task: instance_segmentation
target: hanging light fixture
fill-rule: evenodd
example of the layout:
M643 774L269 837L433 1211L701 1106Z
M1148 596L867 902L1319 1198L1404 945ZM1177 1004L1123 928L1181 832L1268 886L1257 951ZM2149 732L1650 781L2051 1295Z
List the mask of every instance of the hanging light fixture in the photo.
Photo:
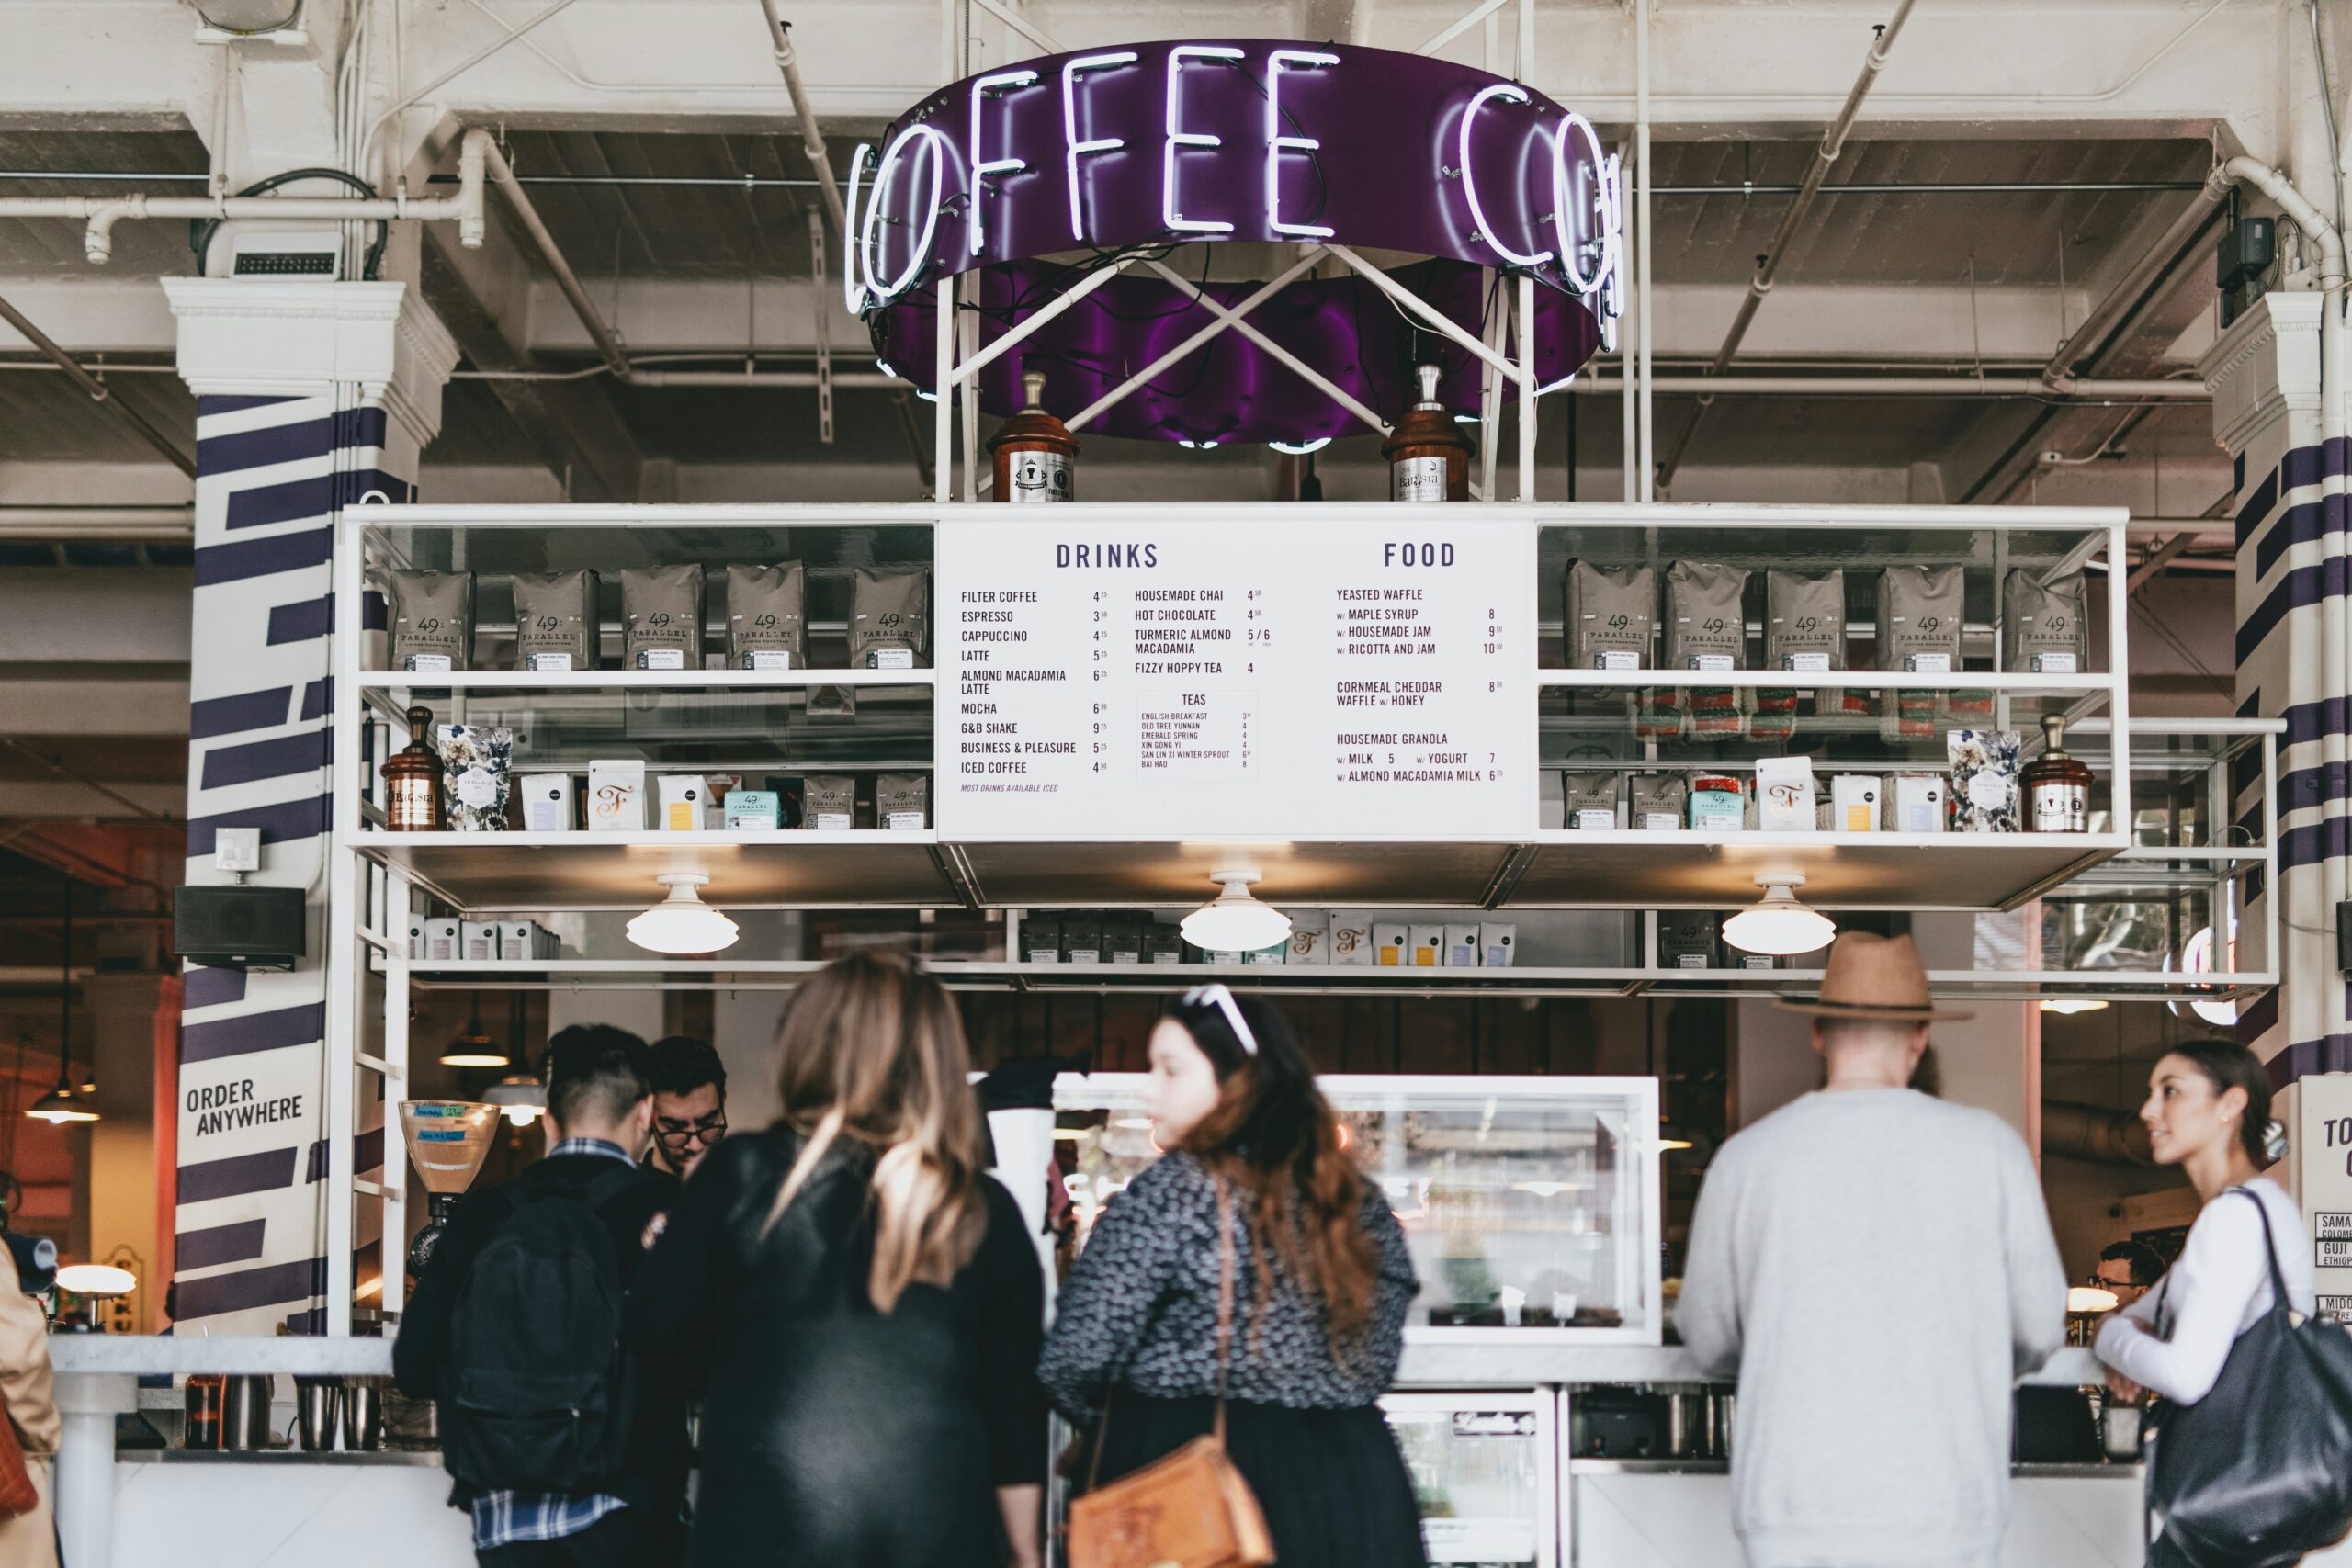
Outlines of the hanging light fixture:
M2107 999L2087 998L2050 998L2040 1002L2040 1010L2045 1013L2063 1015L2071 1015L2106 1010L2110 1004Z
M26 1110L27 1116L57 1125L95 1122L101 1119L91 1097L74 1094L71 1075L71 1030L73 935L73 882L70 876L62 878L62 904L61 969L60 1058L56 1088Z
M702 903L697 890L708 884L708 875L696 872L676 872L659 874L655 880L668 889L668 897L632 919L625 928L630 942L650 951L673 955L715 953L733 945L740 934L739 925L722 912Z
M1724 942L1742 951L1763 955L1784 956L1812 953L1828 944L1838 933L1835 922L1799 902L1793 891L1806 881L1801 874L1776 871L1757 874L1757 885L1765 889L1765 897L1756 905L1731 917L1721 929Z
M512 1066L510 1054L485 1032L479 1016L479 1000L477 997L472 1016L465 1029L450 1042L439 1057L441 1065L448 1066L480 1068L503 1068Z
M1255 870L1222 870L1211 874L1210 880L1221 888L1216 897L1182 919L1180 928L1183 939L1196 947L1219 952L1250 952L1276 945L1289 939L1292 922L1286 915L1257 900L1249 888L1261 878Z
M504 1077L483 1095L483 1102L498 1107L507 1121L516 1128L528 1127L545 1112L547 1103L545 1085L537 1077L526 1073Z

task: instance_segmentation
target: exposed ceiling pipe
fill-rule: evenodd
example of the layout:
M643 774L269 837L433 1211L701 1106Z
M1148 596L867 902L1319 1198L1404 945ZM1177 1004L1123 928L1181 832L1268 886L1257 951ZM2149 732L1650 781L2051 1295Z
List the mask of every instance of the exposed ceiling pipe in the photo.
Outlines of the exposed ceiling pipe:
M2041 1106L2041 1153L2120 1164L2146 1166L2154 1162L2149 1134L2137 1113L2070 1102L2044 1100Z
M763 12L767 23L775 61L790 96L805 151L820 181L824 201L837 233L847 243L845 205L839 182L832 169L822 132L804 84L789 34L789 24L782 18L775 0L762 0Z
M1709 373L1719 377L1728 368L1774 279L1788 245L1822 187L1826 175L1839 157L1845 141L1915 4L1915 0L1899 0L1891 20L1881 28L1840 110L1825 135L1799 191L1792 201L1759 262L1741 306ZM1712 400L1703 395L1657 466L1655 484L1662 491L1670 482L1707 412Z
M67 543L187 543L193 536L193 507L187 505L82 505L0 504L0 540L30 539Z
M627 354L593 303L582 283L541 219L526 192L522 188L503 152L486 138L483 156L490 173L504 191L510 206L531 238L571 308L612 373L625 379L632 373Z
M2136 262L2072 332L2041 371L2042 378L2055 389L2065 390L2075 368L2109 346L2116 335L2115 329L2143 302L2161 302L2152 290L2184 252L2199 243L2206 227L2221 216L2220 206L2233 183L2219 166L2207 177L2198 197L2187 205L2155 243L2140 252Z
M159 219L311 220L333 222L390 220L456 220L464 247L479 248L482 239L482 150L491 145L488 131L469 129L461 141L458 190L449 197L322 197L206 196L173 197L150 195L0 197L0 218L81 220L85 224L85 255L92 264L105 264L112 255L112 231L119 221Z
M132 429L146 443L191 479L197 472L196 462L175 442L135 410L111 396L109 389L5 299L0 297L0 320L4 320L35 348L70 377L87 395Z
M2079 380L2059 394L2036 377L1920 376L1912 375L1726 376L1703 373L1654 375L1649 385L1661 393L1703 392L1702 403L1715 395L1788 396L1852 394L1881 396L2023 398L2136 400L2154 400L2207 402L2211 394L2199 380L2159 378ZM1621 378L1607 375L1577 376L1567 389L1612 393L1620 389Z

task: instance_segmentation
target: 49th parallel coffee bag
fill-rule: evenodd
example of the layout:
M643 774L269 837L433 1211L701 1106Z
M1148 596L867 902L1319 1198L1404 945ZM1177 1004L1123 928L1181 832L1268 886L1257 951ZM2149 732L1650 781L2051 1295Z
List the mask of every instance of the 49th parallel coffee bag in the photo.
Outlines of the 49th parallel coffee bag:
M1665 666L1679 671L1734 671L1747 668L1745 599L1748 572L1724 565L1678 561L1668 568L1666 582ZM1692 734L1735 734L1742 728L1739 691L1729 687L1690 687L1657 694L1657 707L1687 709Z
M1779 570L1767 572L1764 619L1764 669L1813 675L1846 671L1846 591L1843 570L1833 569L1818 574ZM1750 730L1758 739L1780 739L1793 734L1803 695L1797 689L1758 689ZM1812 709L1817 716L1867 710L1867 702L1858 701L1849 709L1845 692L1815 688Z
M389 620L389 658L393 670L421 673L443 673L469 671L476 586L472 573L391 570L382 574Z
M1650 667L1657 621L1657 590L1655 571L1645 565L1609 569L1580 560L1570 563L1566 578L1564 635L1571 668L1634 671Z
M2013 671L2068 675L2080 673L2086 669L2086 632L2084 579L2079 572L2046 584L2030 570L2011 570L2003 587L2003 669Z
M872 669L929 669L929 574L926 569L859 568L854 575L850 648L852 668Z
M1949 674L1962 671L1965 576L1960 565L1937 567L1889 566L1882 572L1878 593L1877 669L1891 672ZM1895 691L1882 717L1882 736L1888 740L1932 739L1939 732L1938 713L1949 709L1933 688Z
M674 566L625 570L621 574L626 663L628 668L641 670L701 670L705 602L705 578L700 564Z
M797 670L806 668L806 571L801 562L789 562L772 567L735 564L727 569L728 667L740 670Z
M598 575L591 570L514 574L511 580L516 626L516 669L528 671L591 671L598 667L601 637Z

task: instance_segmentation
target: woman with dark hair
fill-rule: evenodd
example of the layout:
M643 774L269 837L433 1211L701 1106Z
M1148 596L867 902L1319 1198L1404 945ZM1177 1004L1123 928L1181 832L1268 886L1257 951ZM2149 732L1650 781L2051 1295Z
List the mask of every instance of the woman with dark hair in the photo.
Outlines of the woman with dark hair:
M1375 1403L1393 1379L1401 1352L1403 1323L1419 1284L1397 1219L1346 1152L1340 1125L1287 1024L1269 1007L1213 984L1184 994L1152 1033L1146 1109L1164 1156L1104 1208L1064 1285L1038 1371L1050 1398L1075 1424L1092 1428L1098 1481L1130 1473L1212 1431L1221 1387L1226 1395L1227 1450L1262 1506L1281 1568L1422 1568L1425 1558L1409 1477ZM1216 1354L1222 1234L1234 1237L1232 1324L1223 1369Z
M2193 1404L2211 1392L2238 1335L2261 1320L2274 1306L2269 1254L2275 1256L2293 1309L2307 1314L2313 1311L2315 1284L2312 1253L2295 1201L2260 1172L2271 1162L2270 1077L2261 1061L2235 1043L2208 1039L2175 1046L2158 1060L2151 1075L2151 1093L2141 1111L2157 1164L2181 1166L2204 1203L2177 1259L2158 1288L2105 1321L2095 1346L2113 1389L2121 1398L2137 1398L2143 1388L2180 1404Z

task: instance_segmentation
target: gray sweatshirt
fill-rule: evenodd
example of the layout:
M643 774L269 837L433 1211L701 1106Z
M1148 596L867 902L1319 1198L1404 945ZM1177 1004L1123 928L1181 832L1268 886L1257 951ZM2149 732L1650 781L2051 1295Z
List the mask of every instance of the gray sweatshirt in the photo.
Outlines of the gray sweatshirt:
M1717 1379L1737 1375L1739 1396L1733 1456L1734 1522L1753 1568L1882 1568L1996 1562L2007 1519L2013 1378L2038 1366L2064 1342L2066 1282L2035 1169L2019 1138L1991 1112L1947 1104L1905 1089L1811 1093L1726 1142L1709 1169L1695 1215L1677 1318L1683 1341Z

